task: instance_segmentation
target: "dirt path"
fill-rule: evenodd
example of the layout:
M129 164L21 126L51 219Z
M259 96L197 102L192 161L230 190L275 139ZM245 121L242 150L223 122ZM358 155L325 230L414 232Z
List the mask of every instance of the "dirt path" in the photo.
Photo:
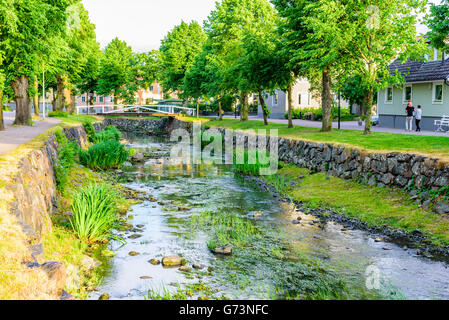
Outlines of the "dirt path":
M22 144L26 143L45 131L50 128L61 122L61 120L53 118L48 118L44 121L34 121L33 127L25 126L11 126L14 119L15 114L11 112L5 112L4 114L6 129L5 131L0 131L0 156L3 156L10 152L14 150Z

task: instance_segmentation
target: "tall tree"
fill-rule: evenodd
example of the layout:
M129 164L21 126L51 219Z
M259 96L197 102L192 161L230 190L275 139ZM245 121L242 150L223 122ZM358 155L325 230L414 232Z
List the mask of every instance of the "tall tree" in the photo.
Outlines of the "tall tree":
M440 6L432 3L430 5L430 15L427 17L426 22L430 30L428 33L428 38L431 42L434 47L442 50L443 48L444 52L449 52L449 0L442 0Z
M0 0L0 131L4 130L3 107L4 90L5 80L5 73L3 64L8 38L4 36L17 31L17 17L15 13L14 0Z
M416 28L418 21L417 14L424 12L427 1L423 0L374 0L361 2L353 0L340 1L332 0L327 2L326 6L321 7L317 16L320 20L315 26L315 31L319 33L329 31L332 25L333 37L339 43L345 43L342 55L349 57L345 70L350 70L360 76L362 86L366 88L366 93L364 98L365 112L365 127L364 134L370 134L373 101L375 91L386 87L391 79L389 72L389 64L394 60L398 59L404 62L407 58L422 55L426 49L425 39L419 37Z
M160 78L164 91L180 91L182 96L182 89L184 82L184 78L187 72L192 65L196 56L201 52L203 46L207 39L206 35L199 24L194 21L188 24L183 21L180 25L174 27L161 42L160 50L161 56L161 63Z
M106 95L113 94L114 96L114 104L117 105L120 98L121 99L129 103L134 103L135 94L138 90L137 79L137 64L136 57L131 48L125 42L116 38L104 49L104 54L100 63L99 79L98 84L98 93Z
M224 92L231 92L237 88L240 90L241 118L242 121L248 121L248 96L251 91L249 80L243 77L238 61L244 53L242 45L243 38L248 34L256 34L267 29L267 25L273 25L277 18L275 11L268 1L264 0L224 0L221 2L217 2L215 10L213 10L205 23L205 30L211 41L214 51L214 63L218 68L222 82L222 87Z
M66 9L73 2L68 0L55 1L33 0L16 0L12 4L16 18L17 28L1 34L1 38L6 39L6 44L4 49L5 55L5 59L4 63L7 80L11 85L15 93L16 111L16 117L14 123L18 125L30 125L30 102L29 89L30 80L37 72L42 56L51 55L54 48L53 38L60 36L65 31L66 13ZM0 44L4 44L3 40Z

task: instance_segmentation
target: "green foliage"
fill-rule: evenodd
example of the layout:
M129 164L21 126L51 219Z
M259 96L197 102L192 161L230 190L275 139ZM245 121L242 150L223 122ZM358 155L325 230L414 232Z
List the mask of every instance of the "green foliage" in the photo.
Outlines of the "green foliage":
M76 235L82 240L92 242L101 241L110 238L116 238L110 233L114 226L118 220L117 209L117 201L118 197L115 190L106 184L95 185L93 184L79 191L74 194L72 204L72 217L70 220L71 225Z
M81 164L82 164L92 169L105 169L114 168L118 166L127 160L129 153L125 147L125 146L116 141L107 140L90 146L88 150L81 150L79 156Z
M427 18L426 23L430 30L428 33L428 38L431 42L433 46L439 49L443 49L445 52L449 51L449 45L447 39L449 32L449 0L444 0L438 5L430 2L430 14Z
M115 141L119 142L122 138L122 134L116 127L112 126L107 126L104 131L99 131L101 132L96 133L95 139L95 143L99 143L105 141Z
M66 118L68 117L68 113L66 111L62 111L62 110L60 111L56 111L50 112L48 113L48 117L59 117L57 118L61 117Z
M130 47L125 42L115 38L108 45L105 49L100 64L98 86L98 93L106 95L113 94L115 100L122 99L129 103L135 103L135 94L138 89L137 77L138 69L137 58Z
M57 130L55 133L56 139L58 143L58 160L57 160L54 168L56 177L57 187L60 192L64 191L67 184L69 178L68 175L70 170L75 166L76 162L76 157L78 153L79 147L75 142L70 142L62 130Z
M96 131L94 126L93 126L92 122L88 121L84 121L83 124L83 126L86 132L86 134L90 143L94 142L96 137Z
M160 49L161 55L161 68L160 77L165 91L177 91L182 90L185 75L191 66L195 58L201 51L203 45L207 38L201 27L197 22L193 21L190 24L183 22L168 33L166 37L162 41Z

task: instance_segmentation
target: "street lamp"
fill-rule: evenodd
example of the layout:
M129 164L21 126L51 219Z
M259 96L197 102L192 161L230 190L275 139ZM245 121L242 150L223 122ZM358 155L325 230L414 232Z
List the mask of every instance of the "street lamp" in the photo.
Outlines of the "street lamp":
M43 71L42 76L43 80L42 84L43 96L43 120L45 120L46 103L45 98L45 62L43 62ZM38 109L38 106L37 107Z

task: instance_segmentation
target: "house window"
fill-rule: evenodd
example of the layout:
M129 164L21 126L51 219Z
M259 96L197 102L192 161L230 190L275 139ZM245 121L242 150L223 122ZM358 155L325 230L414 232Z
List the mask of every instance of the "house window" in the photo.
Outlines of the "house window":
M442 103L443 101L443 84L434 84L433 87L433 103Z
M412 101L412 86L405 86L403 90L403 101L405 104L409 102L407 101Z
M87 97L83 96L82 95L81 100L84 104L86 102L86 98Z
M298 94L298 105L302 105L301 94Z
M154 91L154 86L150 86L150 91Z
M96 103L97 99L97 97L95 95L93 98L93 102Z
M387 103L391 104L393 101L393 89L392 87L388 87L386 90L385 103Z
M278 93L276 92L273 97L273 105L277 105L278 103Z
M100 97L99 98L99 102L102 103L103 103L104 99L102 96Z
M113 103L114 101L114 99L111 95L110 100L110 102Z

